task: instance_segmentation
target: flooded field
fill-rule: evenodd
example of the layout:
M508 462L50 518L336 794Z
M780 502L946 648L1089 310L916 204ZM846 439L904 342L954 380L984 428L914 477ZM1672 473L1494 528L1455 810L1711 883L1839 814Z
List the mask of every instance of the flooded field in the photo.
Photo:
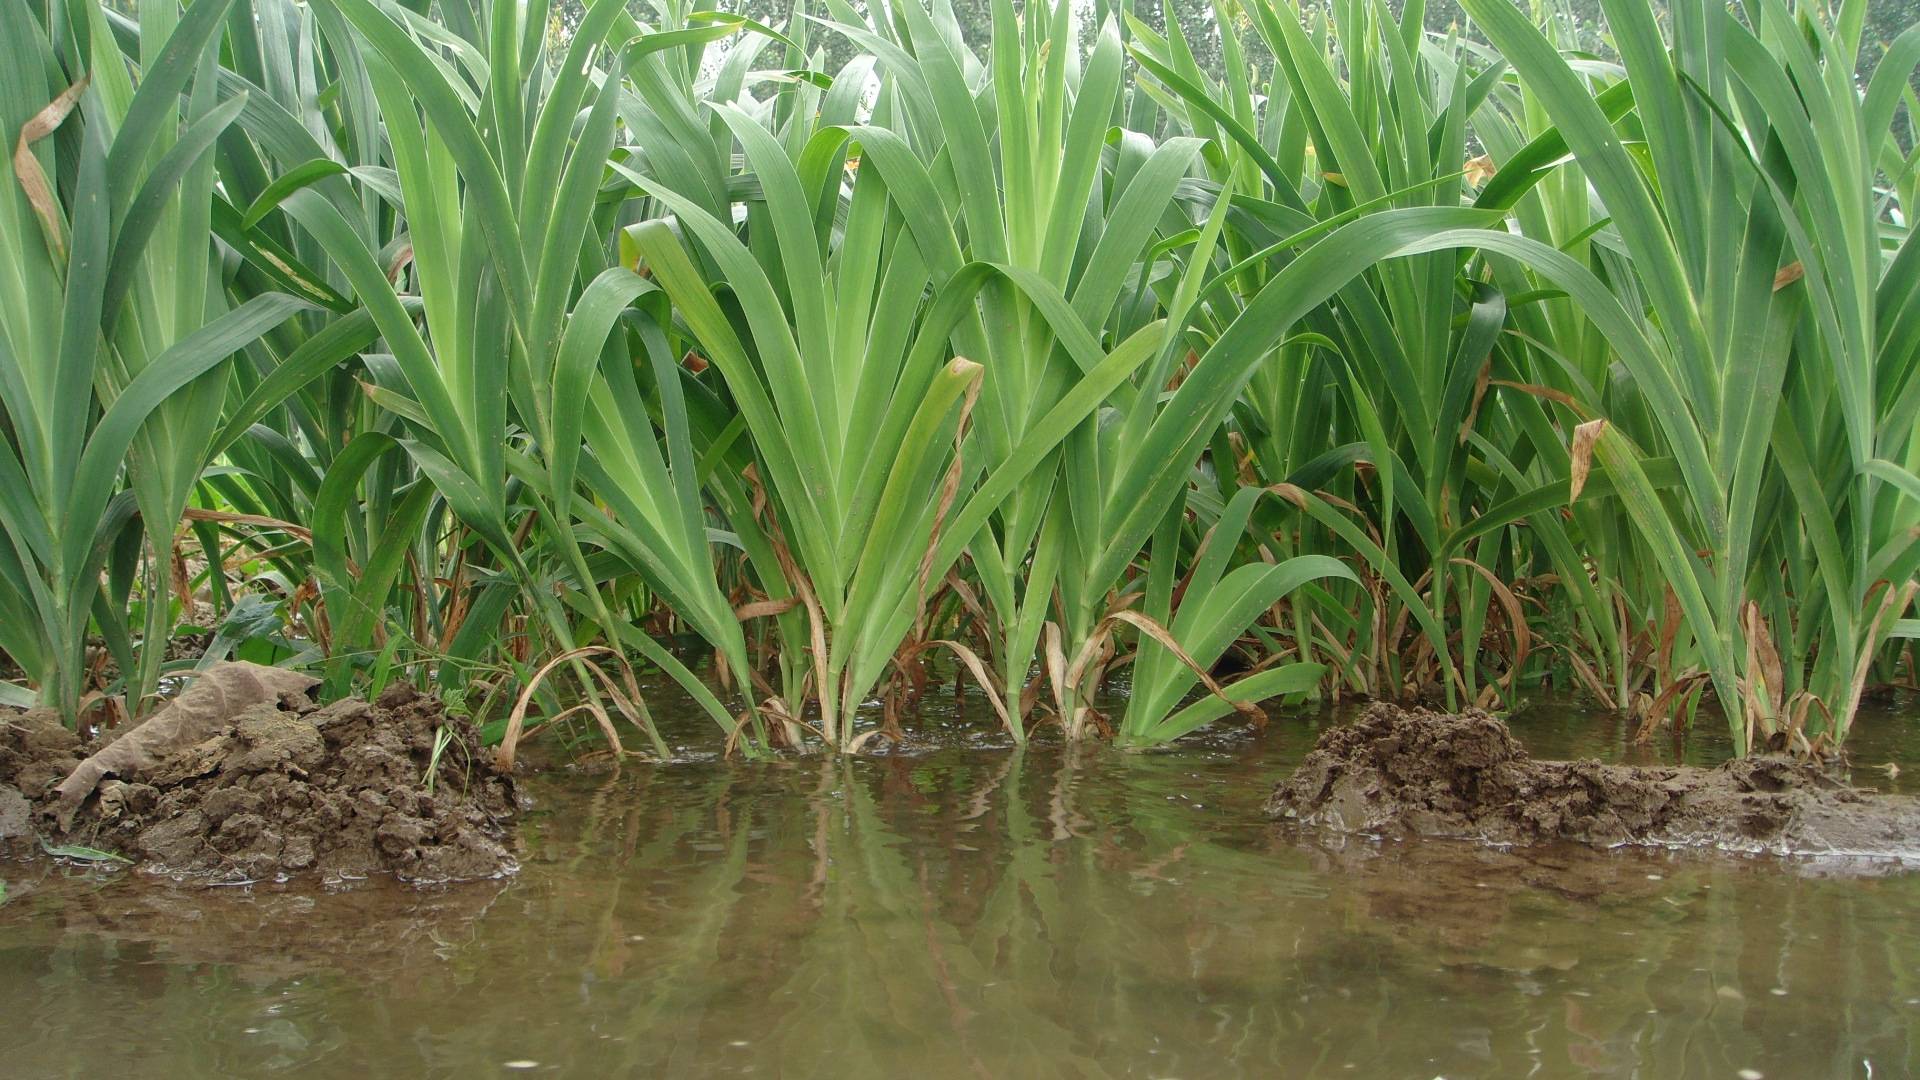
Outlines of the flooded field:
M890 1077L1561 1076L1909 1076L1920 1064L1920 873L1694 852L1484 849L1456 842L1381 844L1310 834L1266 821L1259 808L1329 720L1297 718L1161 752L947 745L882 758L688 762L607 772L557 767L527 779L520 874L508 880L416 891L382 881L192 889L42 860L0 865L9 892L0 914L0 1069L8 1076L140 1075L474 1075ZM1621 721L1561 708L1534 708L1513 725L1535 755L1710 763L1726 755L1711 738L1632 747ZM1920 765L1912 724L1865 714L1852 741L1855 784L1914 792Z

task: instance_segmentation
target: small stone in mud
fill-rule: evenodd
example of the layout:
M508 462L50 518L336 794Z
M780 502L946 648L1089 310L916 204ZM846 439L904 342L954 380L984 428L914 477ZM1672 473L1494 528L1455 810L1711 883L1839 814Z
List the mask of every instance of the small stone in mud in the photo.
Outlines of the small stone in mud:
M15 787L9 786L0 786L0 843L31 836L31 806L26 799Z
M1836 781L1811 764L1778 757L1749 757L1714 768L1613 766L1594 761L1535 761L1519 745L1503 723L1482 711L1451 715L1376 703L1355 722L1326 731L1294 775L1277 786L1267 805L1269 815L1338 831L1395 837L1444 835L1512 845L1569 840L1605 846L1633 843L1707 846L1782 854L1843 855L1920 860L1920 800L1862 793Z

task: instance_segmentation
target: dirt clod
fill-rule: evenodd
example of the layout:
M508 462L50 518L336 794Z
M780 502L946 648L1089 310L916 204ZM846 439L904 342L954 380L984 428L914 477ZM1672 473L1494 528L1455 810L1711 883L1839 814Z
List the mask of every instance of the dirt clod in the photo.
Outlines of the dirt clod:
M295 671L242 662L223 662L202 671L185 690L149 718L96 749L57 785L58 800L54 813L62 830L70 827L75 814L104 778L145 773L165 766L185 747L200 744L231 724L235 715L256 705L276 703L290 709L311 708L305 696L318 681Z
M89 780L89 792L78 805L63 804L58 784L81 764L79 744L54 721L55 737L34 714L0 716L0 852L22 856L40 838L102 849L136 859L150 872L257 881L313 870L332 880L387 872L410 882L490 878L515 869L508 826L515 806L511 780L494 769L472 724L446 715L438 702L402 684L389 689L373 704L353 698L320 708L297 692L254 701L221 717L199 716L193 742L147 740L152 752L123 756ZM33 810L21 837L8 839L21 809L8 793ZM59 815L63 808L74 815L63 830Z
M1394 837L1449 836L1513 845L1568 840L1598 845L1645 844L1700 846L1795 855L1851 855L1920 861L1920 800L1858 792L1806 762L1768 755L1731 761L1716 768L1614 766L1595 761L1535 761L1519 746L1503 723L1482 711L1453 715L1376 703L1354 723L1328 730L1294 775L1277 786L1266 807L1271 816L1338 831Z
M30 809L81 761L79 737L63 726L55 712L37 709L24 712L0 711L0 855L22 856L38 849Z

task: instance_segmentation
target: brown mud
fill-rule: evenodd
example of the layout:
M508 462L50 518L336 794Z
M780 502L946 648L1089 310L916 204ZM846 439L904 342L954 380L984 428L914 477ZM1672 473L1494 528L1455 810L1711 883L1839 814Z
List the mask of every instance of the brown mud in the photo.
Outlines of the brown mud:
M509 828L515 805L511 779L496 771L471 723L445 715L439 703L404 684L391 687L373 703L351 698L323 707L268 680L243 693L227 678L227 710L200 709L184 724L180 711L165 709L118 739L87 748L49 712L0 713L0 856L31 857L49 846L80 845L133 859L149 872L229 882L277 879L310 872L332 881L386 873L413 883L493 878L516 869ZM253 667L217 664L206 677L211 685L222 670Z
M1600 846L1635 844L1709 848L1799 856L1846 856L1920 862L1920 800L1857 791L1807 762L1776 756L1754 756L1709 769L1683 766L1641 767L1531 759L1500 720L1476 710L1456 715L1376 703L1355 722L1326 731L1296 773L1276 787L1265 808L1270 816L1341 832L1400 838L1416 836L1458 837L1511 846L1570 841Z

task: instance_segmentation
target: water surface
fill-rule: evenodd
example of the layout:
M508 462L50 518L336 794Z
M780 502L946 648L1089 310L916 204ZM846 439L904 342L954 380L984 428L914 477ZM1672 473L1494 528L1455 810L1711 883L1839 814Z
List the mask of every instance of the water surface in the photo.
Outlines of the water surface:
M512 880L420 891L374 882L187 891L51 863L0 864L11 898L0 910L0 1069L8 1077L150 1075L983 1077L1562 1076L1907 1076L1920 1068L1920 875L1702 853L1485 850L1457 842L1386 844L1311 835L1263 820L1259 804L1329 719L1297 718L1150 755L1041 745L1022 753L956 744L883 758L684 763L600 772L558 769L530 779L522 872ZM1534 708L1514 725L1537 755L1709 763L1726 755L1723 738L1631 746L1619 721L1566 708ZM1910 719L1862 718L1854 781L1912 791L1920 763ZM1897 779L1869 767L1887 761L1909 766Z

